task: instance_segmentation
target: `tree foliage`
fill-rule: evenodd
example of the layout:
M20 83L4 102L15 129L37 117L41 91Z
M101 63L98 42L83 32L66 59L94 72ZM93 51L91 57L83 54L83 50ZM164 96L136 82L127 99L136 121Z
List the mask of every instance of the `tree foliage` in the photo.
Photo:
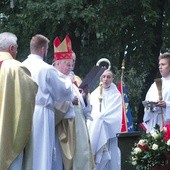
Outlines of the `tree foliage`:
M157 58L161 52L169 51L170 40L169 35L170 31L169 27L170 23L169 0L106 0L59 0L55 1L49 0L44 1L22 0L15 1L15 7L11 9L9 0L1 0L0 5L0 13L4 14L8 17L8 21L0 25L0 31L12 31L18 36L19 42L19 50L18 59L21 60L25 59L29 52L29 42L32 36L37 33L41 33L49 38L51 42L48 57L49 64L53 58L53 41L56 36L59 36L62 40L66 34L69 34L72 40L73 49L76 53L77 57L76 71L83 78L88 71L99 59L104 57L110 60L114 71L119 70L120 73L122 60L125 59L126 66L125 82L129 92L129 97L134 115L136 115L140 112L142 112L141 100L143 100L147 90L155 77L158 76L158 62ZM140 122L142 117L139 116Z

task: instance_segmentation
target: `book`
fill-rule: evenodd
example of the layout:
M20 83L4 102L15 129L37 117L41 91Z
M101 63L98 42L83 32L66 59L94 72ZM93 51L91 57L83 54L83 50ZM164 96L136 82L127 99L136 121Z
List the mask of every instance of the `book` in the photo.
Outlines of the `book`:
M106 69L105 67L95 66L93 66L91 70L89 72L85 77L79 87L81 89L82 89L86 86L87 86L90 93L98 86L100 79L100 77Z

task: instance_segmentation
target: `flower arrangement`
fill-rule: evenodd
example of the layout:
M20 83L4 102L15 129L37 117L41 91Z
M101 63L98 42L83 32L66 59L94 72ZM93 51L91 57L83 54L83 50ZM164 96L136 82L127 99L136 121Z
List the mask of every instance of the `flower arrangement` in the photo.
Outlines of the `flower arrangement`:
M147 133L143 133L145 134L141 135L141 139L136 143L132 149L130 159L130 163L135 166L136 166L137 169L144 170L149 170L153 167L157 167L167 165L168 161L168 155L170 155L170 124L167 124L161 129L157 124L153 132Z

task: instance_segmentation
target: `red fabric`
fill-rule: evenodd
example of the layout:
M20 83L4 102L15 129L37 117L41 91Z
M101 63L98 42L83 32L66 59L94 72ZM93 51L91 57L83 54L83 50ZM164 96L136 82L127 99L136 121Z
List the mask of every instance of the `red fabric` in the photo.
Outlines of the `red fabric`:
M74 83L78 88L78 85L76 81L74 81Z
M145 131L147 131L147 129L144 123L140 123L140 127Z
M56 37L54 41L54 46L57 48L61 43L61 39L60 41L59 37Z
M70 37L67 35L66 34L65 40L66 38L67 49L69 53L71 52L72 54L72 49Z
M165 135L163 139L164 141L168 141L170 138L170 124L169 123L164 126L165 128L166 126L166 130Z
M127 124L126 119L126 115L124 114L126 114L125 110L124 97L123 88L123 84L122 83L124 82L120 81L118 85L118 90L120 91L122 98L122 123L121 132L128 132Z
M0 61L0 68L1 66L3 61Z
M71 59L73 59L72 51L71 53L65 52L56 52L54 55L54 59L57 60Z
M62 43L60 39L58 38L60 37L56 37L53 44L54 44L54 49L56 49L63 43L65 44L67 49L65 50L67 51L57 51L53 50L55 51L54 55L54 59L57 60L72 59L73 59L71 41L68 35L67 34L65 38Z

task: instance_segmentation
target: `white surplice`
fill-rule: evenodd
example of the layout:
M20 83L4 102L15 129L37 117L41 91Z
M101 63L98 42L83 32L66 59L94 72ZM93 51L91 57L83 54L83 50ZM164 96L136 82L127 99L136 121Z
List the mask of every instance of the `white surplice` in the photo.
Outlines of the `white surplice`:
M90 138L92 146L93 153L95 158L96 170L120 170L120 151L118 147L118 141L116 135L116 134L121 132L122 114L122 102L121 95L117 88L115 84L112 83L110 87L106 89L103 89L102 95L101 112L100 111L100 105L99 101L100 91L100 87L96 88L91 94L90 99L92 106L92 113L91 115L93 119L93 121L88 121L87 123L89 131Z
M38 91L36 98L36 102L33 119L33 170L51 170L52 166L52 160L55 159L54 155L60 155L55 152L61 150L55 147L55 125L54 110L54 105L56 101L72 100L72 84L70 79L65 79L65 77L59 76L58 77L58 73L54 67L44 62L40 56L34 54L30 54L27 59L22 64L27 67L30 71L33 79L39 86ZM59 164L63 163L58 160ZM56 147L60 147L59 145Z
M166 108L161 109L160 107L154 107L153 110L147 109L145 107L144 111L144 115L143 120L146 124L147 126L147 132L149 132L154 129L155 125L157 124L161 126L162 128L162 124L163 122L165 123L170 122L170 78L162 78L162 91L163 101L167 102L166 103ZM156 102L157 102L159 98L158 96L158 92L157 87L155 83L153 83L149 89L146 95L145 100L145 101ZM162 115L163 112L163 117Z

